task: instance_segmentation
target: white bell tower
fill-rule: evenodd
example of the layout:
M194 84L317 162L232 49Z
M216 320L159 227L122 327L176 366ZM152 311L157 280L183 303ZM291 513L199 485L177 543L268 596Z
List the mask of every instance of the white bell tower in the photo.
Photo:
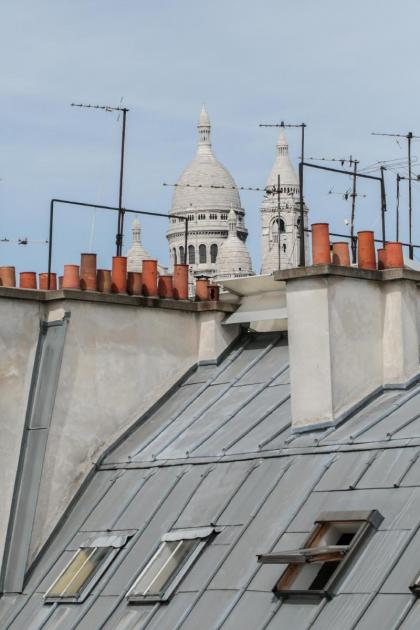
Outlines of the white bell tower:
M299 263L300 233L299 181L289 156L287 139L283 128L281 128L277 144L277 154L266 184L268 191L264 196L261 206L261 234L262 259L261 274L269 274L279 269L297 267ZM305 233L305 257L307 258L309 249L307 233ZM308 209L304 206L304 226L307 227L307 221ZM280 196L277 191L280 177Z

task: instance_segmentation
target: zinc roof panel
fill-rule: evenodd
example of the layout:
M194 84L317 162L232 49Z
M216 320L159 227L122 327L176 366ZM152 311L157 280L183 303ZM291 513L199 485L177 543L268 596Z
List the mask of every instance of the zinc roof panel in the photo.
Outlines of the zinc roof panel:
M225 423L229 421L230 416L237 413L244 405L249 397L257 394L260 385L246 385L239 387L232 387L218 400L194 422L187 427L172 443L159 454L159 458L175 458L185 456L187 452L196 455L195 448L205 437L211 435L216 431L223 431Z
M366 464L376 451L366 451L364 452L355 452L341 453L337 454L336 458L319 483L316 488L317 491L345 490L349 489L349 485L356 481L362 472Z
M228 383L237 377L241 372L249 367L254 360L259 361L267 352L269 345L275 343L279 336L278 334L264 334L255 336L248 344L244 345L243 351L239 354L231 364L226 367L214 381L215 384Z
M273 388L268 387L261 392L232 418L227 420L215 434L210 437L198 449L194 450L194 456L214 454L219 454L234 440L248 430L252 430L255 424L261 420L271 408L285 398L288 394L284 385ZM254 450L258 450L258 442L254 442ZM274 413L279 411L278 407Z
M281 340L255 365L236 383L240 385L262 383L267 382L282 366L287 367L289 358L288 355L288 348L286 340Z
M409 531L376 531L367 542L367 543L356 557L339 588L339 593L370 593L380 588L388 573L392 570L393 564L398 557L409 536Z
M417 532L407 546L402 552L400 557L397 563L381 589L382 593L407 593L409 585L420 571L420 531Z
M121 444L110 452L103 462L108 463L120 463L125 462L143 446L147 444L162 428L170 424L172 416L176 415L186 404L190 400L195 396L202 386L198 384L190 385L185 384L178 388L170 398L163 402L153 414L127 437Z
M321 603L322 609L311 628L311 630L325 630L330 629L349 630L353 630L355 621L362 612L369 600L369 594L356 594L350 595L340 594L333 597L330 601Z
M203 481L199 491L195 494L178 519L176 523L176 528L205 526L217 522L219 514L234 496L252 468L252 463L248 462L234 462L215 466L206 477Z
M138 449L133 451L133 461L144 461L159 455L164 449L168 448L173 441L185 430L189 430L188 426L196 420L204 411L209 405L211 409L219 398L227 389L227 385L221 384L219 385L211 385L204 390L194 401L185 408L180 415L167 424L162 432L156 434L154 438L144 446L145 443L139 445Z
M407 468L409 461L418 450L418 448L383 449L378 455L358 483L357 488L382 488L391 487L398 482Z
M262 627L264 622L271 616L276 608L278 608L279 602L278 598L271 592L252 592L248 591L243 595L230 614L222 626L223 630L238 630L238 628L258 628Z
M236 595L236 591L216 590L211 591L207 591L200 597L188 616L182 624L182 630L196 630L203 627L204 622L207 629L217 627L217 622L223 615L230 603ZM171 627L167 630L173 630L174 626Z
M269 551L283 532L302 503L302 498L312 486L326 459L322 458L315 462L303 457L295 459L293 463L282 476L280 481L276 481L279 471L274 476L267 488L261 488L253 503L254 517L249 516L249 523L242 535L211 583L209 588L240 588L246 586L249 580L258 569L256 554ZM264 500L264 493L269 493ZM298 486L301 492L295 491Z
M401 625L400 624L399 630L418 630L419 626L420 612L420 602L419 598L413 601L414 598L412 597L411 601L408 605L412 604L412 607Z
M296 605L296 602L282 601L284 602L279 602L279 607L273 618L263 630L295 630L306 629L310 627L310 623L320 606L320 603L306 603L303 605ZM329 630L335 628L334 626L324 626L322 630ZM340 630L343 630L340 626Z
M239 440L227 450L227 454L237 454L241 453L254 452L259 450L259 443L268 442L260 448L262 451L277 448L281 448L284 444L284 440L290 435L291 415L291 402L289 397L282 405L271 413L260 423L253 428L245 435L241 437L241 433L238 432Z
M360 620L357 625L357 630L370 630L373 628L390 628L399 627L395 625L403 612L412 598L412 594L408 594L402 595L380 594L375 597Z

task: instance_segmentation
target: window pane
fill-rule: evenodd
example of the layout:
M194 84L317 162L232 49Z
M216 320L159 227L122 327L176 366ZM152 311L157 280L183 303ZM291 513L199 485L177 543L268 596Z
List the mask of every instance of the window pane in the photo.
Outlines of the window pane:
M196 548L200 541L199 539L192 539L163 543L152 561L143 573L134 588L132 594L147 596L157 596L161 594L170 581L179 570L192 551Z
M98 568L102 562L108 555L112 549L110 548L87 548L79 550L73 560L61 576L56 581L51 588L46 594L46 597L78 597L83 588Z

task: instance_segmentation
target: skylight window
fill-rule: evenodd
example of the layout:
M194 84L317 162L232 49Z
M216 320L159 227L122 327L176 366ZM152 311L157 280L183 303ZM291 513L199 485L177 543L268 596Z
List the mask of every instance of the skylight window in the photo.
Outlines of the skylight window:
M87 596L103 574L119 550L125 543L129 536L107 535L102 535L85 545L81 546L45 594L44 598L46 602L82 602Z
M141 572L127 595L129 602L136 603L167 601L200 554L207 542L215 533L214 528L205 527L193 529L174 530L164 535L157 550Z
M258 556L258 562L265 564L287 564L286 568L273 588L273 592L282 597L331 597L334 593L350 562L360 550L361 546L380 524L383 518L377 510L356 512L330 512L321 514L315 523L315 527L304 546L294 550L269 553Z

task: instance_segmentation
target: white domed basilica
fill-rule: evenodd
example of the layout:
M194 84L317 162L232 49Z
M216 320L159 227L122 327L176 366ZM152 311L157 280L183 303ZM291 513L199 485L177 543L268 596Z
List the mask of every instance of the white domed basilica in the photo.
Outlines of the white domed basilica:
M232 176L213 154L211 142L211 126L207 112L204 105L199 116L197 152L192 161L184 170L175 186L170 213L171 217L167 235L169 244L171 265L185 261L189 264L192 284L194 276L205 275L220 281L232 278L254 275L251 258L245 244L248 233L244 223L245 212L241 205L238 189ZM299 181L289 156L288 144L282 127L277 144L277 154L266 184L266 193L261 205L261 274L270 274L276 270L298 266L300 243ZM180 217L189 217L188 251L185 253L185 222ZM304 206L304 223L307 228L307 210ZM305 240L306 257L308 253L308 240L306 235ZM280 177L280 195L276 194Z
M199 120L198 131L198 145L196 155L183 172L175 188L170 214L187 216L189 220L189 228L187 261L193 275L206 275L214 278L218 271L219 251L228 237L228 222L229 212L233 210L236 217L236 237L241 243L246 255L246 264L241 271L241 275L252 275L251 259L245 245L247 234L244 219L245 212L241 207L240 197L236 184L229 172L214 156L211 144L211 128L207 111L203 105ZM184 261L184 220L172 217L167 234L170 251L171 264ZM223 277L236 277L233 269L245 265L241 258L241 264L232 266L232 273L228 276L223 272Z

